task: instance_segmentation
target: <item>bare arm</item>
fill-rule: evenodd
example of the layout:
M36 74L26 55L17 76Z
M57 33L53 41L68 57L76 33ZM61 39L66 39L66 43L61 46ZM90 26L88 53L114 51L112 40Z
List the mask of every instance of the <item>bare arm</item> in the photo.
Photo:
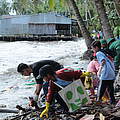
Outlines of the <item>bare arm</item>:
M35 94L39 96L40 92L42 88L42 84L36 84L36 87Z
M42 86L42 84L36 84L36 91L35 89L34 97L33 97L35 101L38 101L38 99Z
M101 62L98 72L98 77L100 75L103 67L106 62L105 60L102 60L102 64Z

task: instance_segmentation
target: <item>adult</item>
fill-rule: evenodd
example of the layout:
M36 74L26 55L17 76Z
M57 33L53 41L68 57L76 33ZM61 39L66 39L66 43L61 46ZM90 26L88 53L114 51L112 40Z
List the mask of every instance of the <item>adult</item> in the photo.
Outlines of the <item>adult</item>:
M43 60L36 62L32 64L28 65L24 63L20 63L17 68L17 71L24 76L30 76L32 72L34 77L35 77L36 83L36 89L34 95L34 100L37 101L41 90L43 86L44 94L47 94L48 84L47 82L43 83L43 78L39 78L41 77L38 78L39 72L40 68L44 66L45 65L50 65L52 66L54 71L58 70L62 68L63 68L63 66L57 62L52 60Z
M108 48L107 41L105 39L101 39L103 40L100 40L102 50L103 49L107 49Z
M68 108L66 104L59 94L58 93L59 89L60 90L71 83L75 80L80 79L82 77L84 77L90 75L90 73L88 72L83 72L80 70L76 70L69 68L64 68L59 70L55 72L52 69L50 65L46 65L44 66L40 69L40 73L39 77L42 77L44 80L45 81L49 82L49 87L48 92L46 98L46 107L42 113L41 113L40 117L43 117L43 115L47 115L45 116L48 117L48 113L50 105L51 104L53 99L56 99L57 101L65 111L68 111Z
M114 60L115 67L116 73L116 77L119 70L120 62L120 40L116 40L113 38L109 38L107 41L109 48L112 52L112 54L115 54L114 57L115 55Z
M113 52L111 52L113 51L109 49L108 45L106 40L102 39L101 41L100 39L101 47L101 51L105 54L113 61L114 56L115 56Z

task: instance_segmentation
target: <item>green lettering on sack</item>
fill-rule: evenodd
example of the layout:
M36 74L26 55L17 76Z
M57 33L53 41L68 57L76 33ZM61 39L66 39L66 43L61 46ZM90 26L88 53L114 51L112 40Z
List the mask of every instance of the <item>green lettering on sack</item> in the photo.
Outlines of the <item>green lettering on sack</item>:
M79 106L75 105L77 104L71 103L70 102L70 106L73 111L79 109Z
M84 92L81 86L78 86L77 88L77 92L81 94L84 94Z
M82 104L86 104L88 101L88 99L86 97L82 99Z
M66 96L68 100L72 99L73 95L72 91L67 91Z

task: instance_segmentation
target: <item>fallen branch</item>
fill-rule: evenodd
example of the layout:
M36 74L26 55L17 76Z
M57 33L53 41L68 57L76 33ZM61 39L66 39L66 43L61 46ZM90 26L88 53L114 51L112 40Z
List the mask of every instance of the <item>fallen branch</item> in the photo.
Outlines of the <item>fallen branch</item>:
M25 113L17 116L9 120L17 120L18 118L25 117L25 116L30 114L34 111L29 111Z
M0 109L0 113L14 113L18 114L20 112L17 110L5 109Z

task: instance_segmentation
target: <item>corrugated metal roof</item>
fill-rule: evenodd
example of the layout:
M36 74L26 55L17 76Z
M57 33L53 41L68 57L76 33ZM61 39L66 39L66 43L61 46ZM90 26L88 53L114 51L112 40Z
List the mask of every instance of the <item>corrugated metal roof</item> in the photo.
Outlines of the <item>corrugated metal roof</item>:
M55 13L39 13L41 14L33 15L7 15L1 16L0 23L0 34L5 34L3 35L11 34L9 35L14 34L42 34L44 33L49 34L53 34L53 33L56 34L55 24L69 24L67 25L71 24L71 19L61 15L59 15ZM34 29L30 27L28 27L32 24L34 25ZM45 26L42 26L43 25ZM52 30L52 33L51 32Z
M65 16L54 13L39 13L41 14L33 15L5 15L1 17L2 20L9 19L11 19L12 24L22 24L35 23L39 23L40 25L40 23L44 24L42 23L46 24L50 23L57 24L71 24L71 19L66 17Z

